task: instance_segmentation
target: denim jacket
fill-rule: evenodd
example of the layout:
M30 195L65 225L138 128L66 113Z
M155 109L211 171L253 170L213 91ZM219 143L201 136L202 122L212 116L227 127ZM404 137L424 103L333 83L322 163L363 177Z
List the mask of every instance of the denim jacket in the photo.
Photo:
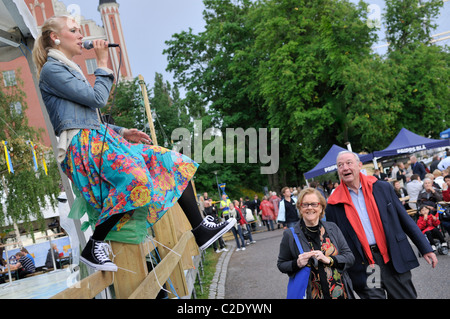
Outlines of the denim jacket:
M100 129L101 124L98 117L96 109L104 107L107 103L112 85L114 80L114 75L110 74L102 69L97 69L94 74L97 77L93 88L89 83L80 73L61 62L51 57L50 56L41 71L39 85L44 102L54 129L55 135L59 137L62 131L73 129ZM119 134L123 128L113 125L108 125Z

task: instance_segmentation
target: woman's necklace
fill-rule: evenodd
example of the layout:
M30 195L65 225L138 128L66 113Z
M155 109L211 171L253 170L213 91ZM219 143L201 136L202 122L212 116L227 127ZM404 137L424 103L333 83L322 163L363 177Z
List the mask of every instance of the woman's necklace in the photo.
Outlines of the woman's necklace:
M306 229L311 232L317 232L319 231L319 227L318 226L320 225L313 226L311 226L317 229L312 229L307 226L306 227L306 223L305 225Z

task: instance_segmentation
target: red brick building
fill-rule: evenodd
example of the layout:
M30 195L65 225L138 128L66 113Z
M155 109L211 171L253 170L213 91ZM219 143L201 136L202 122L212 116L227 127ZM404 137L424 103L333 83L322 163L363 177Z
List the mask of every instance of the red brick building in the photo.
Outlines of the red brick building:
M55 15L68 15L71 13L78 21L81 27L84 36L84 40L104 39L112 43L120 44L120 49L116 48L110 48L110 67L117 76L120 58L119 51L121 49L122 63L120 67L120 80L130 80L133 78L127 51L119 13L119 4L114 0L100 0L98 10L101 15L103 23L103 27L99 26L91 19L87 19L79 14L83 9L71 4L69 9L60 0L24 0L27 6L37 23L38 27L42 26L45 20ZM41 108L30 70L26 58L22 56L10 62L0 62L0 70L3 74L4 86L16 85L16 78L20 77L24 84L23 91L27 94L26 102L28 108L26 112L30 126L44 129L45 133L41 142L47 146L51 145ZM83 55L74 57L74 61L81 67L89 82L93 85L95 81L95 77L93 74L97 66L95 54L93 50L83 50Z

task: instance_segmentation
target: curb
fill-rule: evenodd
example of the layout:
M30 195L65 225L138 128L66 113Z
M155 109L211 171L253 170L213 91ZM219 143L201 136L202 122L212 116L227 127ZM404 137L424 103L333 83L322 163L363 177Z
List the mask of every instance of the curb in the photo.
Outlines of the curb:
M230 259L232 255L235 250L235 244L228 241L226 246L228 250L227 252L222 252L216 266L216 271L211 284L209 288L209 294L208 299L225 299L225 287L227 272L228 264Z

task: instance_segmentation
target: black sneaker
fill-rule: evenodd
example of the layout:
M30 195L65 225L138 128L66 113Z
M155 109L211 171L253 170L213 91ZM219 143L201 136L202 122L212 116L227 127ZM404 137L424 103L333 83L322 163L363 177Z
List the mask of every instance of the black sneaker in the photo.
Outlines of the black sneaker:
M234 226L236 222L236 218L231 218L224 222L216 224L212 216L208 215L203 219L202 223L192 230L197 243L200 249L203 250L207 249L210 245L228 231Z
M86 246L81 253L80 260L88 266L96 270L103 271L112 271L117 272L118 268L109 258L109 254L111 251L110 245L102 241L95 240L90 238Z

